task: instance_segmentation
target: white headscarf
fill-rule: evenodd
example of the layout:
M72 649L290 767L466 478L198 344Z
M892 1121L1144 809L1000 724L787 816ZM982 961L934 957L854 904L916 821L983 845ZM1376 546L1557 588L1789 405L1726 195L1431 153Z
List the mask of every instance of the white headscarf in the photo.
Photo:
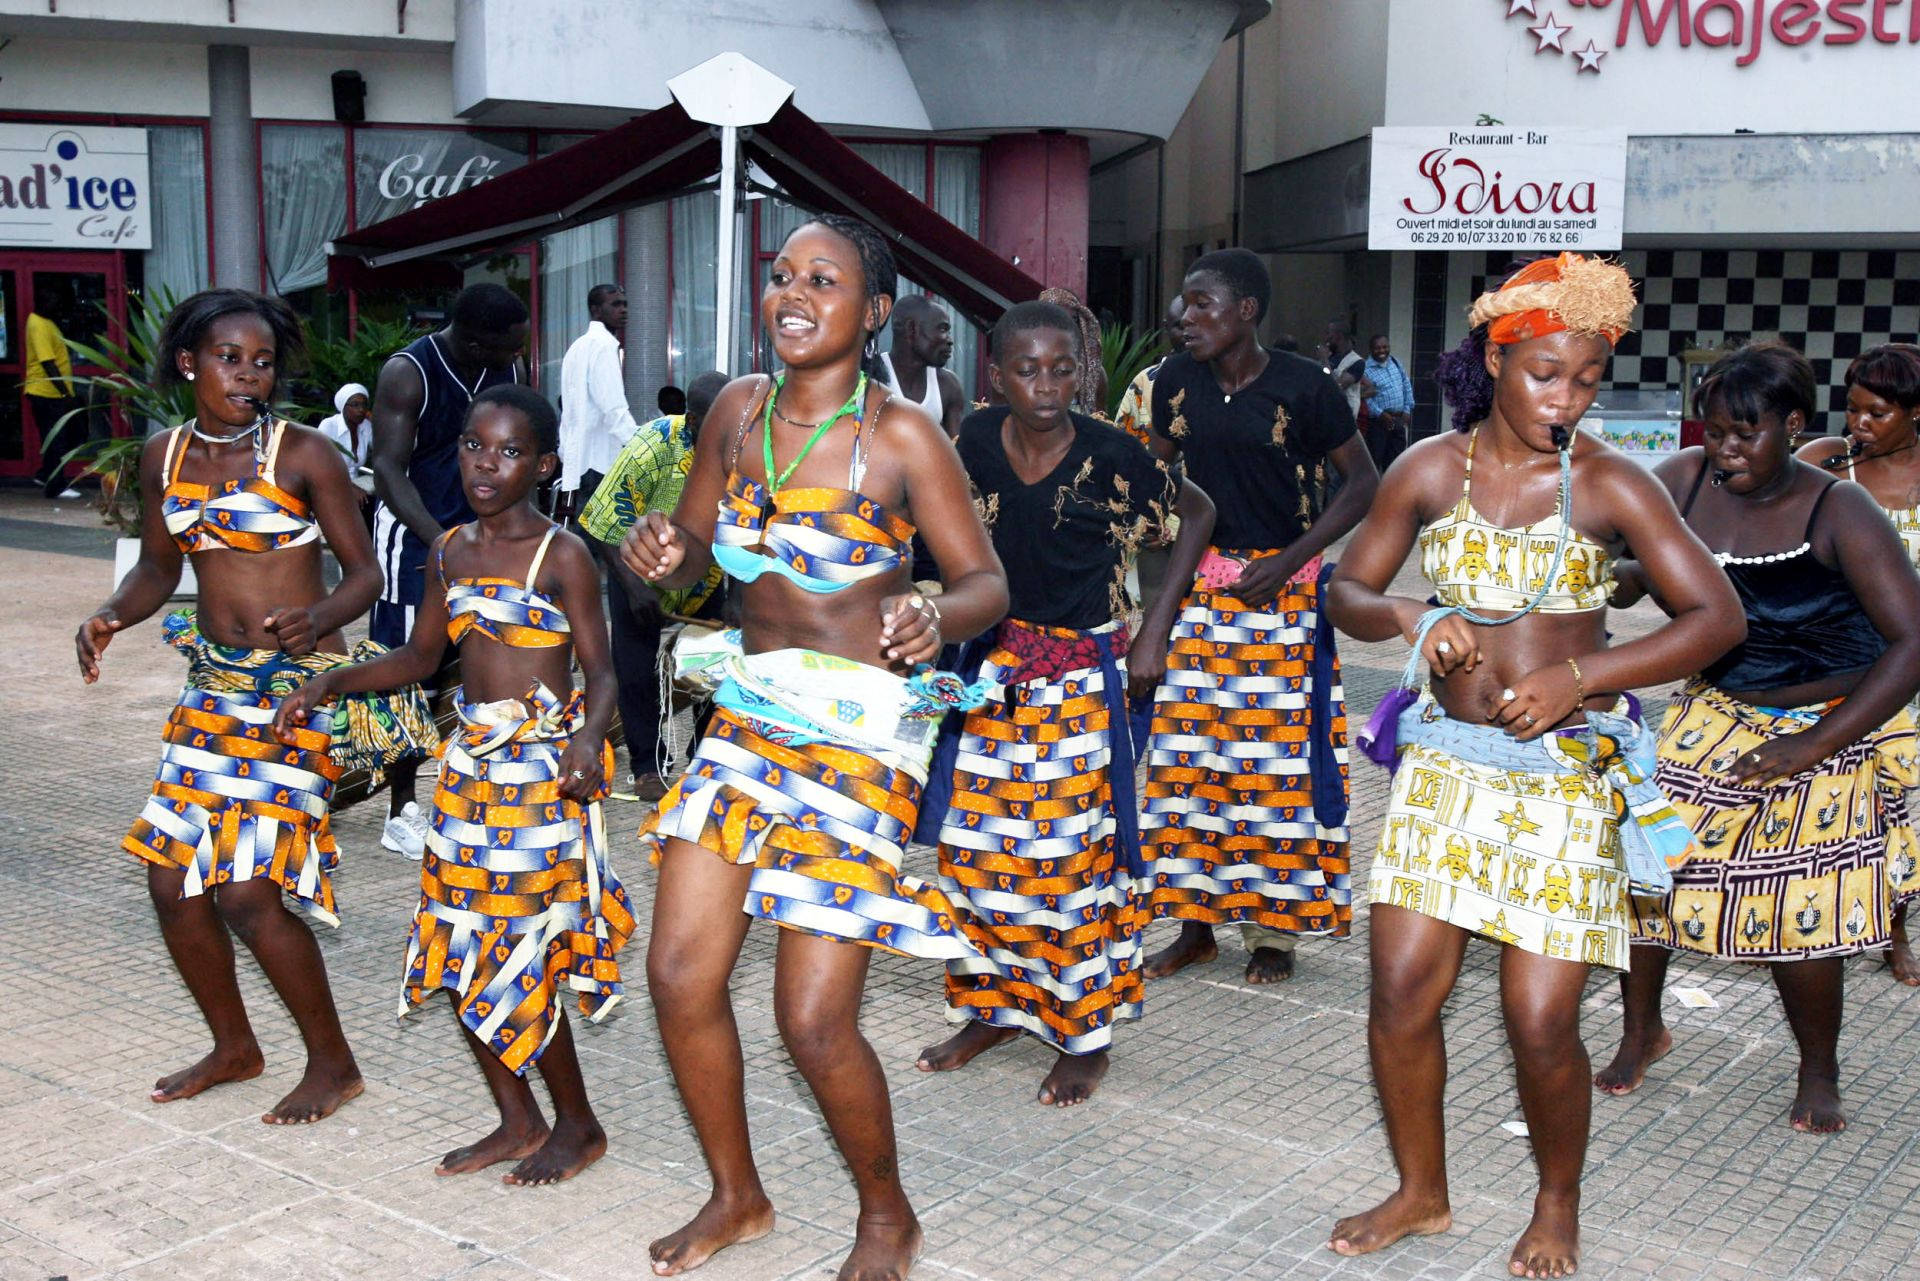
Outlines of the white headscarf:
M365 386L357 383L351 383L341 386L335 395L334 402L337 412L344 414L345 406L353 396L358 395L370 398L370 394Z

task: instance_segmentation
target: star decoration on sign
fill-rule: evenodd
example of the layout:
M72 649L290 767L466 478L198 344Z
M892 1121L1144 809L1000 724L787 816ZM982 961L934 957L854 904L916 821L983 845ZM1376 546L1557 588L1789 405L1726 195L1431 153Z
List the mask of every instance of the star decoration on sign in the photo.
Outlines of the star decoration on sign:
M1528 28L1537 41L1536 53L1543 53L1550 49L1562 55L1566 52L1562 42L1564 36L1573 29L1568 25L1558 24L1555 15L1550 11L1545 20L1538 25Z
M1535 6L1537 0L1507 0L1508 8L1508 18L1524 13L1530 17L1538 17Z
M1590 40L1585 48L1572 51L1579 62L1577 73L1592 72L1598 75L1602 70L1600 63L1608 51L1599 49L1594 41Z

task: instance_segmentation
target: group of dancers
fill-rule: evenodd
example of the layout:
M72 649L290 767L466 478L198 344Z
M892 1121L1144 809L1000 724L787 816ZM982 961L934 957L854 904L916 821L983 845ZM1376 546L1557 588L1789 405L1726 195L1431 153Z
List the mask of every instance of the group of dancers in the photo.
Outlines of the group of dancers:
M654 1273L673 1276L775 1226L754 1159L729 980L753 917L778 924L773 1000L779 1030L856 1182L860 1219L842 1278L904 1278L923 1240L901 1179L885 1071L857 1024L872 949L945 962L950 1037L921 1052L921 1070L948 1071L1025 1032L1057 1051L1038 1100L1080 1104L1106 1074L1116 1024L1142 1015L1145 981L1215 957L1214 927L1242 927L1251 983L1287 979L1296 938L1349 933L1348 739L1333 631L1411 646L1404 679L1355 740L1394 777L1372 874L1369 1045L1400 1187L1384 1204L1335 1224L1329 1247L1355 1255L1449 1227L1441 1012L1473 935L1500 944L1502 1006L1540 1179L1533 1220L1511 1255L1515 1276L1572 1273L1591 1092L1629 1093L1671 1045L1658 1000L1671 950L1768 962L1801 1053L1794 1126L1837 1131L1842 958L1889 947L1901 982L1920 983L1904 934L1905 903L1920 886L1904 791L1920 780L1907 704L1920 686L1920 352L1876 348L1848 372L1849 440L1790 449L1818 412L1812 369L1787 347L1754 345L1723 358L1698 392L1707 440L1649 472L1578 429L1634 312L1633 284L1618 266L1568 253L1529 264L1479 300L1441 379L1458 430L1417 444L1378 477L1342 394L1319 365L1258 342L1272 286L1257 255L1230 249L1197 258L1182 283L1181 351L1142 380L1145 442L1073 408L1092 359L1078 317L1047 301L1013 306L992 329L989 371L998 404L944 427L891 395L864 362L898 287L885 237L858 220L823 215L794 229L771 266L759 314L781 372L734 379L706 412L677 509L643 515L618 550L626 569L664 590L701 582L715 565L732 581L738 626L687 635L674 661L713 691L714 711L689 767L640 828L658 871L645 968L663 1045L713 1178L707 1204L650 1248ZM308 1069L265 1121L318 1121L362 1090L306 917L335 924L329 803L343 753L419 750L418 686L459 651L458 727L445 745L403 976L402 1013L445 988L500 1113L498 1128L439 1163L449 1175L510 1161L513 1184L567 1179L604 1153L562 1002L597 1020L622 996L621 949L638 931L602 812L616 694L598 571L584 543L539 514L535 492L558 471L556 415L540 394L511 382L475 393L456 449L471 520L437 539L405 644L345 649L341 629L371 605L382 580L345 466L322 436L264 413L300 328L277 299L217 290L182 302L159 341L160 380L192 382L197 417L147 445L142 561L76 637L88 682L114 634L159 611L192 557L198 610L167 622L191 662L151 798L124 847L144 861L164 939L215 1040L210 1055L153 1087L164 1103L264 1070L236 983L230 931L249 947L301 1029ZM1592 965L1620 970L1627 1015L1618 1056L1595 1077L1579 1034L1580 998ZM1609 646L1605 611L1650 596L1668 618L1648 636ZM1656 735L1632 691L1688 678ZM1131 601L1128 564L1160 545L1165 586ZM1390 593L1416 546L1433 601ZM937 592L909 578L916 533L941 573ZM1141 935L1153 919L1179 920L1178 939L1146 958ZM915 836L938 849L931 880L902 868ZM320 575L323 537L344 571L331 591ZM550 1124L525 1079L533 1066L550 1089Z

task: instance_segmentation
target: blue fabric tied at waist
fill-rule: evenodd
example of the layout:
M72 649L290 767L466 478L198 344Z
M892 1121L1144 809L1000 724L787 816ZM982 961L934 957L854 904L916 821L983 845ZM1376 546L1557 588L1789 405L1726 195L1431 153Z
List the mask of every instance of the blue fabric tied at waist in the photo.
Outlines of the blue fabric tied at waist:
M1316 582L1316 627L1310 669L1310 735L1309 744L1312 800L1316 822L1323 827L1338 827L1347 824L1350 794L1347 780L1342 777L1333 734L1334 709L1332 695L1335 678L1336 649L1335 632L1325 607L1327 586L1338 565L1324 560Z
M1586 727L1561 730L1524 743L1500 729L1458 721L1448 716L1428 697L1401 713L1396 733L1399 747L1421 745L1487 768L1527 773L1559 774L1580 769L1609 787L1626 870L1634 894L1662 897L1673 890L1672 868L1698 852L1696 837L1653 780L1658 742L1643 720L1638 701L1628 694L1626 715L1588 710Z
M1097 643L1110 728L1109 785L1120 851L1131 874L1145 876L1148 866L1141 853L1138 801L1135 788L1136 762L1149 733L1152 713L1152 697L1130 700L1121 664L1124 630L1091 634ZM913 838L916 843L938 846L943 822L952 801L954 772L966 717L965 711L956 711L946 716L935 748ZM960 644L952 669L963 681L968 673L976 673L999 642L998 628Z

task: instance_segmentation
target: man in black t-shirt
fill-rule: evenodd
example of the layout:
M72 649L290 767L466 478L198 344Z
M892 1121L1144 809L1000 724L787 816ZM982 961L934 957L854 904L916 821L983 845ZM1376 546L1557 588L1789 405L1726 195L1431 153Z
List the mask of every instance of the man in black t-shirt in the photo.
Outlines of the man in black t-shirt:
M938 844L940 881L963 927L985 956L949 962L949 1018L966 1026L919 1057L922 1071L952 1070L1024 1030L1059 1053L1037 1096L1042 1103L1067 1107L1087 1099L1105 1073L1114 1024L1141 1013L1140 934L1146 921L1127 683L1147 693L1163 674L1179 595L1148 602L1138 637L1127 642L1124 563L1134 544L1162 539L1170 514L1182 520L1169 560L1181 583L1190 578L1204 550L1214 514L1205 496L1121 430L1069 410L1078 384L1074 317L1051 303L1027 303L1011 308L994 329L990 374L1006 405L974 412L961 423L958 448L1009 581L1010 615L996 630L962 648L960 674L987 685L987 699L937 751L922 804L921 841Z
M1291 976L1293 943L1301 934L1345 936L1350 923L1345 714L1330 630L1319 621L1320 553L1364 517L1378 479L1340 388L1315 362L1262 348L1256 335L1272 289L1264 264L1250 251L1231 248L1196 259L1184 281L1186 352L1167 359L1153 387L1153 444L1164 460L1178 459L1218 509L1212 544L1181 614L1153 722L1141 839L1153 870L1152 915L1182 920L1179 940L1147 960L1147 978L1161 977L1217 955L1212 926L1238 922L1249 950L1248 983L1276 982ZM1344 480L1335 497L1319 510L1331 466Z

